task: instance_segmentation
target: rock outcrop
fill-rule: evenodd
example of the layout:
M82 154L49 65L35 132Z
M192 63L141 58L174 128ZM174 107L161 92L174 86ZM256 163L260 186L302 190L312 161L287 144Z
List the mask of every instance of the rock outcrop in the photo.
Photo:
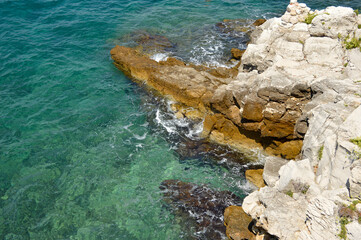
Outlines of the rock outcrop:
M267 185L246 197L242 206L244 211L252 217L255 223L254 227L281 239L338 239L338 234L346 234L350 239L355 237L359 228L357 221L347 224L353 218L339 213L343 206L352 206L354 198L360 199L361 183L361 169L360 150L353 140L361 138L361 67L360 36L361 16L356 14L352 9L343 7L331 7L318 11L312 11L305 5L292 0L285 14L280 18L269 19L252 31L247 49L240 57L240 63L237 67L229 69L223 68L212 69L207 67L187 64L175 58L169 58L165 61L156 62L140 52L130 48L116 46L111 52L115 65L130 77L140 81L179 102L179 106L191 107L198 111L197 116L204 118L203 137L211 141L239 149L248 148L260 148L272 155L297 161L288 161L274 156L266 159L263 177ZM224 21L219 28L229 23ZM175 111L182 111L180 107Z
M260 63L263 59L255 60L250 49L256 45L251 43L242 57L242 66L233 68L218 68L214 69L203 66L195 66L191 64L187 64L175 58L169 58L165 61L155 61L138 49L117 46L110 51L115 65L127 75L132 78L145 83L152 88L156 89L162 94L168 96L186 107L192 107L200 113L196 115L204 118L204 131L202 136L212 141L239 149L250 148L260 148L271 154L280 156L290 159L295 158L300 152L302 145L302 140L307 129L307 123L299 121L304 106L311 98L311 91L310 87L302 83L296 85L294 79L287 79L284 74L275 69L270 72L259 74L263 68ZM243 52L233 49L234 58L240 58ZM273 23L266 22L259 27L266 27ZM162 37L161 46L166 41ZM250 71L253 69L260 71Z
M252 41L242 58L243 68L258 72L254 78L265 77L255 82L260 85L277 83L281 86L292 86L299 83L310 88L310 100L304 104L302 112L295 125L295 134L305 134L300 160L289 162L275 158L266 159L263 177L268 186L262 188L246 197L242 206L245 212L251 215L257 226L281 239L337 239L344 235L354 239L361 224L351 217L353 211L352 203L353 199L360 198L361 184L360 150L354 142L361 136L361 78L360 65L361 53L359 48L347 50L347 43L358 34L357 24L361 19L352 9L341 7L329 7L324 10L312 12L306 5L295 2L289 5L285 14L280 18L271 19L252 33ZM345 206L351 213L343 216L339 210Z

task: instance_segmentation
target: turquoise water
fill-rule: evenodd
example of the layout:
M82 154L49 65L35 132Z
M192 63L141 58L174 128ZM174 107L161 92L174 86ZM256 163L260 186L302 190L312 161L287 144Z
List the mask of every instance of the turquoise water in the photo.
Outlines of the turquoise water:
M208 185L215 189L232 191L242 197L248 189L240 172L242 165L219 164L206 156L181 158L175 150L181 135L168 129L178 129L176 122L159 121L158 116L166 115L167 103L133 83L113 66L109 52L115 44L125 43L124 37L139 29L164 35L180 45L178 55L185 59L197 62L214 61L230 48L221 38L211 41L207 40L214 24L225 18L242 18L251 19L278 16L284 11L287 1L239 0L216 1L164 0L155 1L147 0L130 1L28 0L9 1L0 0L0 209L0 239L187 239L173 214L163 206L159 185L164 179L175 179ZM361 8L359 1L323 1L312 1L312 8L320 8L327 5L343 5ZM191 133L198 127L185 122L184 134ZM199 43L206 48L205 52L196 51ZM219 50L211 47L215 44L220 44ZM216 58L207 58L207 54Z

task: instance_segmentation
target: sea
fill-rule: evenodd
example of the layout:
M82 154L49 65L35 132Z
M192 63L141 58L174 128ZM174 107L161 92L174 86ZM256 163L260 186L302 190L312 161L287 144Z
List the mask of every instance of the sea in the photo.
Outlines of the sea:
M173 52L169 53L189 63L217 66L227 66L231 48L245 48L246 36L230 36L217 30L217 24L224 19L242 19L251 24L254 19L278 17L282 15L290 1L283 0L45 0L0 0L0 239L9 240L32 239L36 240L49 239L97 239L111 240L152 239L156 240L193 238L183 233L184 228L174 212L165 205L159 186L163 180L172 179L203 185L218 191L228 190L242 198L255 189L245 181L244 169L262 163L262 156L255 152L253 160L240 157L227 157L232 150L225 148L215 152L201 148L190 154L186 151L201 141L199 134L202 130L202 122L176 118L171 110L171 101L128 78L111 63L110 50L116 45L134 46L134 36L140 32L165 37L174 44ZM346 6L361 9L361 2L357 0L306 0L307 5L313 9L321 9L329 5Z

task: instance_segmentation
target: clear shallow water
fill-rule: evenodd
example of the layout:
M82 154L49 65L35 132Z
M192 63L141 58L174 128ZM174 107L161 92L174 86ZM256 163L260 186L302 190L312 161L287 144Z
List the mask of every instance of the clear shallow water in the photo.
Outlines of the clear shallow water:
M0 0L0 209L0 239L181 239L181 228L172 214L163 205L159 184L166 179L177 179L202 184L221 190L231 190L241 197L247 187L240 172L241 165L217 164L205 155L199 158L181 158L175 150L179 139L176 133L171 133L156 119L157 109L163 115L167 106L130 81L112 65L109 52L114 45L123 41L124 36L140 29L164 35L181 46L178 53L182 58L200 62L218 60L204 57L213 51L216 58L221 58L228 47L221 37L209 42L207 33L212 32L214 24L224 19L271 17L281 15L288 1L235 0L221 1L153 1L149 0L125 1L30 0L8 1ZM361 8L359 1L333 1L321 0L310 3L312 8L321 8L328 5L343 5ZM200 51L197 44L201 44L206 50ZM215 44L220 44L218 49L213 48Z

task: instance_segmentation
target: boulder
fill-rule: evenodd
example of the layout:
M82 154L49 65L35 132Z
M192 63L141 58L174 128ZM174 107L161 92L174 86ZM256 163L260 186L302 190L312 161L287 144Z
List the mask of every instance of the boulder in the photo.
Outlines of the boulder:
M275 187L280 191L287 191L298 192L307 191L310 185L314 183L315 175L312 168L309 159L303 159L305 160L295 161L291 160L280 168L279 173L280 177L278 182L276 182Z
M264 106L259 102L247 101L244 105L242 113L242 118L246 119L250 121L260 122L263 118L263 110Z
M240 60L242 56L245 51L246 50L241 50L236 48L232 48L231 51L232 57L235 59Z
M253 219L257 219L256 226L264 229L270 234L282 239L292 240L298 238L300 231L306 229L305 221L307 204L303 201L297 201L289 196L278 191L277 189L266 186L257 191L252 193L244 199L242 206L245 212L250 215Z
M288 163L288 160L282 159L284 158L274 157L268 157L265 162L263 174L263 178L266 184L271 187L274 187L276 182L279 180L279 171L282 166Z
M361 235L361 224L360 224L356 221L355 221L346 225L347 233L347 239L352 240L359 240Z
M246 179L253 184L259 188L261 188L265 186L265 184L263 178L263 169L248 169L250 170L246 170L245 175Z
M336 39L340 35L344 37L348 36L351 32L356 30L357 26L356 27L357 20L356 15L352 8L342 7L327 7L323 13L316 15L312 21L311 28L310 26L309 30L312 36L323 37L325 36Z
M252 222L252 218L246 214L242 208L243 207L237 206L230 206L228 207L227 207L224 213L224 224L226 227L226 234L229 239L236 240L242 240L246 239L250 240L254 240L256 239L254 234L249 230L249 226L250 226Z
M255 26L259 26L263 24L268 20L265 19L258 19L252 24Z

